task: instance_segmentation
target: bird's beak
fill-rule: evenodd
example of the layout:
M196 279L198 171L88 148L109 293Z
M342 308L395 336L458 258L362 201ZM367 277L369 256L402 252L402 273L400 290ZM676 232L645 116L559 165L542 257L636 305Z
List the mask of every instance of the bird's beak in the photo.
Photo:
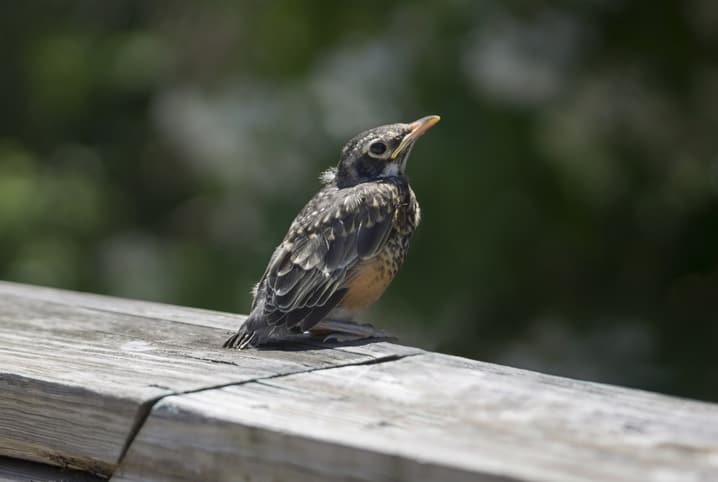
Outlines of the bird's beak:
M391 159L395 159L398 155L414 142L429 129L437 123L439 122L440 118L438 115L430 115L422 118L410 124L409 125L410 132L403 138L400 144L391 155Z

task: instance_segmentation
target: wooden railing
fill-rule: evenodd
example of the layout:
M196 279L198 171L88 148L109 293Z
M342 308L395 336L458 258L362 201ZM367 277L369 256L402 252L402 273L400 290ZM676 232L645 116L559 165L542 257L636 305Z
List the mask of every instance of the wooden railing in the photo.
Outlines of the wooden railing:
M236 315L0 282L0 480L94 480L104 476L119 481L185 480L390 481L408 480L469 481L718 480L718 406L641 391L568 379L450 356L385 342L348 346L305 345L275 349L236 351L220 349L221 343L243 318Z

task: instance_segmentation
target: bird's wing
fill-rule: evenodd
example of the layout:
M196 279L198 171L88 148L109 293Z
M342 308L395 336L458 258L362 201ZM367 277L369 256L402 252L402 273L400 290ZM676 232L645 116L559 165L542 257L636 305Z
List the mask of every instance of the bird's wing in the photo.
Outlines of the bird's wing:
M285 239L273 255L263 280L264 312L263 321L271 326L284 325L289 327L299 326L303 332L316 324L336 306L347 291L346 284L352 268L362 260L374 257L386 243L393 226L393 216L400 201L396 186L387 184L359 185L344 189L320 192L302 211L292 225Z

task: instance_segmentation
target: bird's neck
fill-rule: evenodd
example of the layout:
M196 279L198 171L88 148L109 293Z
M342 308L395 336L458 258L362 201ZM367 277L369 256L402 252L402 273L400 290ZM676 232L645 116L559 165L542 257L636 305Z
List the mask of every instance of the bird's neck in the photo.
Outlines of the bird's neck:
M399 185L408 186L409 182L408 176L404 174L398 174L396 175L384 175L372 178L344 178L340 176L337 176L333 184L340 189L352 187L360 184L371 183L391 183Z

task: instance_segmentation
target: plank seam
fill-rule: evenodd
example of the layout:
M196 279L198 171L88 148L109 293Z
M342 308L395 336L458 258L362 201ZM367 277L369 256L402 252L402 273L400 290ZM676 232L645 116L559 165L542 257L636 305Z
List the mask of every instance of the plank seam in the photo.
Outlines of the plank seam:
M185 395L224 388L232 386L238 386L291 376L348 367L357 366L365 366L392 362L411 357L426 354L423 352L414 352L416 353L396 354L392 354L364 360L337 364L329 366L313 367L302 370L292 371L257 377L237 382L233 382L194 389L174 392L165 394L154 399L149 400L140 405L136 419L121 452L118 462L110 476L110 480L117 469L121 467L125 458L136 438L152 412L157 403L168 397Z

